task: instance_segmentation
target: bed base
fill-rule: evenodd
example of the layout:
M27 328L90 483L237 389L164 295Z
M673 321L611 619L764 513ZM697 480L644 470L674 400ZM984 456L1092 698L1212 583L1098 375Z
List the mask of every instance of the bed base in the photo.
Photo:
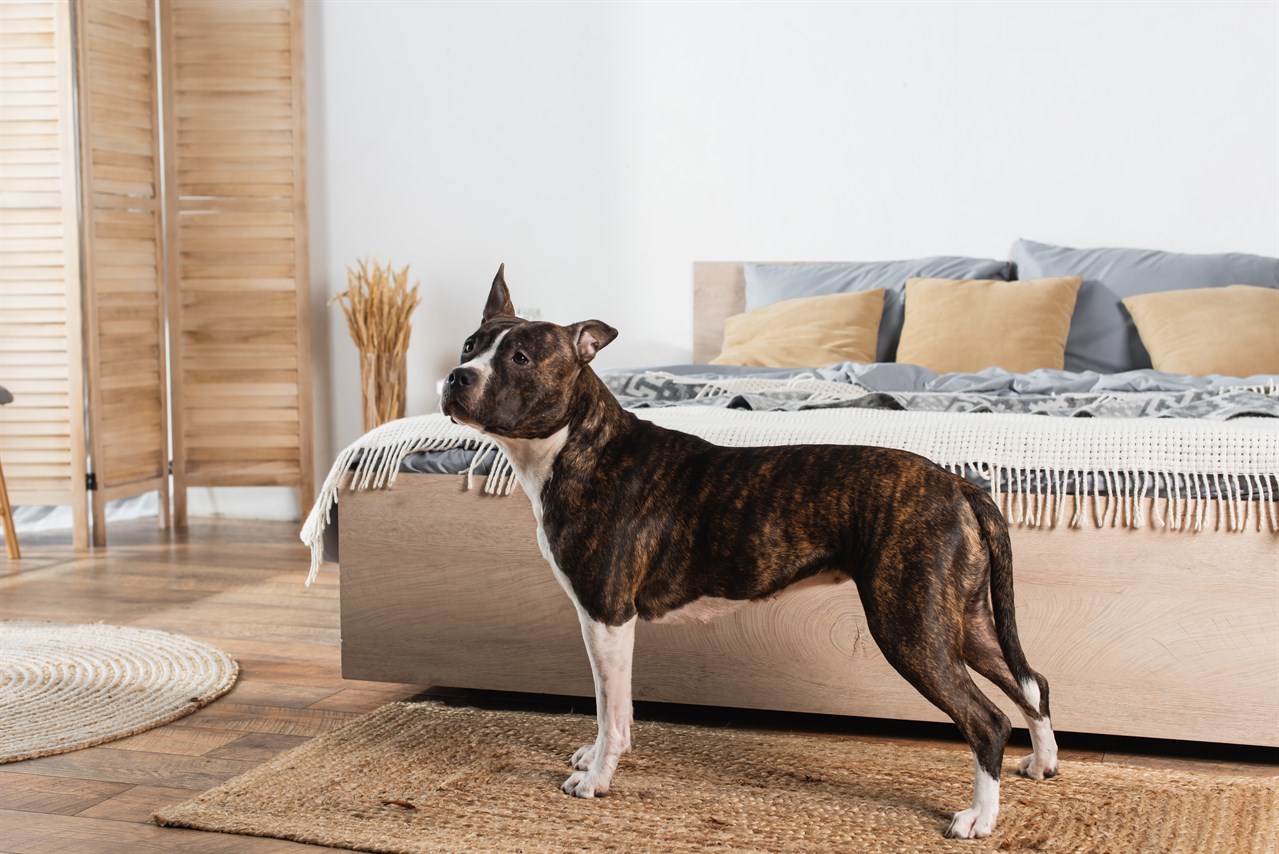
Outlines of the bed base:
M1066 731L1279 747L1279 538L1267 532L1215 530L1212 517L1206 530L1190 534L1154 528L1013 529L1017 619L1030 664L1051 681L1054 727ZM438 686L592 697L594 689L575 611L539 553L530 503L522 491L503 498L483 494L479 478L469 492L460 476L401 474L391 490L343 491L340 505L342 665L345 678ZM639 625L636 643L633 696L639 700L926 721L947 720L889 666L869 634L854 584L799 590L774 602L752 605L704 625ZM981 676L973 677L1018 727L1024 722L1014 706Z

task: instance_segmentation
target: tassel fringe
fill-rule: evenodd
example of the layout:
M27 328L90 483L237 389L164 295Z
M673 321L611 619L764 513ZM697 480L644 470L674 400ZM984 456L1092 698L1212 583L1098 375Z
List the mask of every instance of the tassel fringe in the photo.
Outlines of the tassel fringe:
M1217 473L1185 475L1173 472L1095 472L1029 471L972 463L945 466L949 472L990 480L991 494L1010 525L1035 528L1080 528L1087 519L1092 527L1158 528L1174 531L1201 531L1208 527L1234 533L1249 531L1279 533L1279 503L1276 499L1276 478L1251 474L1234 475Z
M763 445L821 441L901 447L934 459L951 473L988 481L991 495L1011 525L1034 528L1151 527L1180 532L1215 530L1279 533L1279 456L1275 434L1246 429L1227 445L1213 443L1199 425L1156 424L1136 440L1125 434L1100 433L1107 425L1087 424L1095 434L1085 434L1080 425L1059 425L1037 416L979 416L985 429L977 430L973 416L944 413L859 412L855 424L845 412L743 413L699 407L674 407L640 412L641 417L727 445ZM339 454L300 533L312 554L307 586L315 581L323 556L323 534L349 475L348 490L387 489L394 485L403 458L415 452L472 449L477 452L463 475L467 489L473 488L474 474L487 459L491 462L484 493L509 496L518 482L511 461L490 438L438 415L394 421L366 434ZM996 457L1039 459L1040 464L1016 466L956 456L976 451ZM830 394L834 385L803 376L787 383L813 395ZM1126 458L1133 467L1090 469L1090 461ZM719 381L706 387L743 392L746 382ZM1133 440L1156 452L1131 453ZM1160 460L1167 468L1142 467ZM1237 473L1222 469L1235 466L1248 470ZM1275 393L1274 383L1260 391Z

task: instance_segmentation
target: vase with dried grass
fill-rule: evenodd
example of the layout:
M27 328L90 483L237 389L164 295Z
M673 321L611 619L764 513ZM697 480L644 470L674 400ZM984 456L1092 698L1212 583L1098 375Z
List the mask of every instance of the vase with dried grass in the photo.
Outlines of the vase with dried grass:
M396 272L389 262L384 268L375 260L358 260L356 269L348 268L348 287L329 301L339 303L345 315L351 335L360 354L364 430L368 431L386 422L404 417L406 402L406 358L411 331L410 316L420 303L418 283L408 286L408 265Z

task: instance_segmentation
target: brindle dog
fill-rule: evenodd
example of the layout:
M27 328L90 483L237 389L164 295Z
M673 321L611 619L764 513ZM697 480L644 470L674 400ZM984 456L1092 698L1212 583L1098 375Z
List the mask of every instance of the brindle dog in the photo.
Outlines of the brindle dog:
M966 667L986 676L1018 705L1030 730L1034 751L1021 762L1020 773L1039 780L1057 773L1056 743L1049 719L1049 683L1026 663L1015 624L1010 539L999 509L982 489L915 454L878 447L821 445L727 448L646 422L622 408L588 364L618 334L598 319L562 326L517 318L500 268L477 329L464 343L460 365L447 376L443 412L492 436L510 458L537 517L539 546L579 615L595 681L599 723L597 740L575 752L563 791L582 798L607 793L620 756L630 750L632 652L636 620L706 619L735 605L767 599L794 585L854 580L871 633L889 662L925 697L955 720L977 760L972 805L954 814L945 835L962 838L989 836L998 813L1000 765L1011 728L1008 718L977 688Z

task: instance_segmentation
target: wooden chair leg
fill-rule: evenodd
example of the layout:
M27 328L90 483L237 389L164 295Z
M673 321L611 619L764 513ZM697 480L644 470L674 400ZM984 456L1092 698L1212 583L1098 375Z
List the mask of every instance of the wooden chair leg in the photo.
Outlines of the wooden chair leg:
M107 544L106 527L106 501L104 491L100 488L90 493L91 497L90 501L92 510L91 541L94 548L105 548Z
M11 505L8 494L2 466L0 466L0 521L2 521L7 553L11 559L17 559L21 557Z

